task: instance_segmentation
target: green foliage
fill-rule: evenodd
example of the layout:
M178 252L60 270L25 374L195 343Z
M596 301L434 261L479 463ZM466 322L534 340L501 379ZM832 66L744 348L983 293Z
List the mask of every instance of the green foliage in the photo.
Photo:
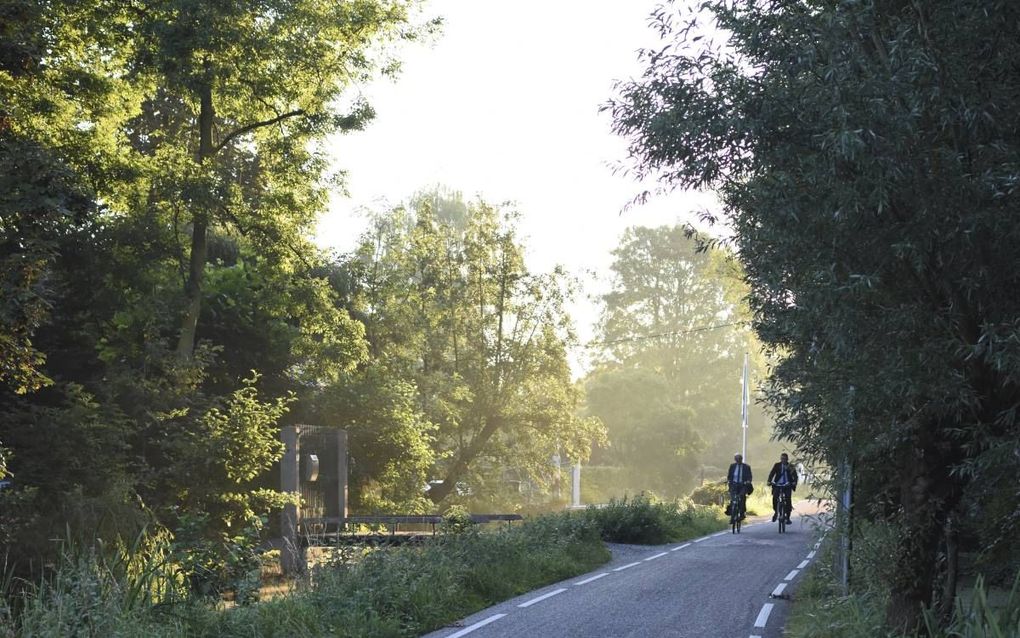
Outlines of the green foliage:
M632 498L613 499L605 506L589 506L582 515L592 521L600 531L601 537L608 542L649 544L657 544L694 537L724 528L725 524L718 509L699 506L686 501L661 502L653 497L642 493Z
M614 252L612 289L602 297L603 309L599 327L601 347L596 356L602 363L586 378L586 412L599 418L606 426L610 446L596 453L597 463L623 467L625 485L633 491L646 490L677 497L690 490L703 466L723 463L740 445L740 386L735 383L744 353L761 349L748 328L743 296L747 292L738 267L729 253L717 248L707 250L681 226L629 227ZM753 426L750 432L750 457L775 449L767 441L769 430L764 414L751 405Z
M298 591L256 605L224 609L189 601L159 605L130 594L129 580L97 556L63 562L51 585L26 593L24 614L15 627L21 637L80 635L92 631L94 635L209 636L412 636L421 635L505 599L587 571L610 559L594 525L582 516L561 513L532 519L507 531L483 532L473 528L460 534L443 535L431 543L372 551L357 559L329 562L315 572L310 590Z
M575 338L564 306L573 294L571 281L560 271L543 274L528 271L513 212L481 202L448 201L438 193L416 196L413 210L399 208L377 215L347 269L352 311L364 320L372 361L355 384L366 389L329 388L334 418L365 425L382 421L381 406L363 400L369 388L383 389L384 395L413 388L414 403L404 404L406 394L389 406L400 408L400 431L417 431L418 435L400 439L428 443L432 456L417 451L413 458L431 462L431 478L442 479L427 492L433 502L459 498L458 483L478 502L499 502L510 483L529 483L545 488L558 478L550 461L555 454L571 460L585 459L593 443L602 440L601 423L576 415L582 393L571 381L566 351ZM375 436L372 450L361 449L371 467L384 466L397 455L392 442ZM391 480L384 489L393 491Z
M690 497L691 501L696 504L710 506L715 506L724 505L729 497L729 492L727 484L724 480L719 482L709 482L697 487L691 492Z
M463 534L474 528L475 524L471 517L470 512L462 506L458 505L453 505L444 512L443 516L442 531L446 534Z
M1020 573L1015 578L1013 586L1001 603L993 604L983 579L979 577L968 602L957 599L952 619L943 630L934 616L929 610L925 615L925 627L931 638L950 638L964 636L970 638L1003 638L1020 635Z
M1020 287L1020 224L1015 217L1018 139L1017 76L1010 73L1018 52L1016 3L943 0L921 3L754 3L706 2L684 8L664 4L652 19L665 43L644 53L647 71L641 79L619 85L619 98L609 105L618 132L628 137L637 177L656 178L664 188L709 188L717 190L734 251L745 269L755 329L776 363L766 387L766 400L776 410L778 433L808 456L834 467L842 480L852 466L856 495L870 506L863 517L894 522L901 529L886 617L890 627L912 630L944 581L942 539L953 534L953 521L966 518L1015 538L1017 518L984 498L965 498L969 485L981 485L981 493L1015 492L1017 415L1015 408L1020 385L1020 301L1006 292Z

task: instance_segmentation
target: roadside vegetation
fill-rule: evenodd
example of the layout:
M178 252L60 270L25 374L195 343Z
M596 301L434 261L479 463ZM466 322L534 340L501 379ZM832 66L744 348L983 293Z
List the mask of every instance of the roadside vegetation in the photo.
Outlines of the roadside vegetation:
M63 554L59 568L39 585L7 581L7 606L0 610L0 637L42 638L72 636L324 636L375 637L420 635L503 600L588 571L609 560L610 554L603 542L658 543L695 537L724 527L719 510L681 502L664 503L642 496L603 507L536 516L513 528L484 529L471 523L463 509L452 508L437 538L421 544L372 549L346 547L334 549L325 561L313 568L307 583L265 602L227 605L217 599L191 596L180 567L169 559L171 548L155 543L146 548L100 550L71 547Z
M643 50L644 73L617 86L616 97L604 106L629 146L628 172L652 184L637 202L666 190L711 190L720 203L687 230L700 236L712 226L726 239L703 241L732 251L749 292L743 297L769 363L760 398L774 416L776 438L793 447L800 461L826 468L833 482L830 498L852 486L855 524L889 533L889 543L854 543L855 560L887 567L886 592L853 578L847 602L836 597L831 604L858 611L875 602L882 611L860 615L860 624L908 634L953 632L958 587L978 578L1008 590L1020 565L1018 498L1020 406L1020 296L1007 293L1020 287L1020 188L1020 75L1013 72L1020 52L1020 4L1003 0L708 2L662 4L650 19L661 41Z
M786 623L784 636L788 638L914 638L921 636L936 638L1004 638L1020 636L1020 573L1011 582L990 583L980 576L970 579L960 587L960 594L947 618L937 618L931 610L926 610L922 618L923 626L910 633L903 633L886 627L884 613L889 602L892 564L887 558L895 551L896 529L889 525L865 523L854 535L854 544L860 548L851 554L850 579L850 595L846 595L837 566L836 535L829 533L796 590L793 607Z

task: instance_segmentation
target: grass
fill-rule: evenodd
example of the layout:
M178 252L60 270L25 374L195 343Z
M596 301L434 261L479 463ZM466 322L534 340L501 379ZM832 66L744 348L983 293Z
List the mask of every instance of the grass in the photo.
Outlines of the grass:
M915 635L907 636L890 630L884 626L884 616L889 594L884 573L894 563L887 557L887 550L895 532L887 526L863 523L855 541L855 549L851 570L854 575L850 595L843 595L834 568L834 543L832 539L823 542L818 555L799 586L785 628L784 638L919 638L1015 638L1020 636L1020 574L1016 579L1011 590L993 598L980 575L970 587L961 589L952 618L947 626L939 628L931 613L925 613L925 627Z
M16 617L0 608L0 638L86 636L282 637L286 636L393 637L416 636L441 627L495 603L594 569L611 557L602 541L656 543L694 537L725 527L719 508L696 506L688 502L661 503L640 497L611 503L605 508L537 516L511 529L483 530L475 526L456 527L426 544L372 550L340 551L313 571L310 585L253 605L225 607L222 603L199 600L171 601L137 593L161 587L152 576L172 572L159 564L123 569L123 560L112 562L93 550L68 556L50 580L28 588L15 602L21 610Z

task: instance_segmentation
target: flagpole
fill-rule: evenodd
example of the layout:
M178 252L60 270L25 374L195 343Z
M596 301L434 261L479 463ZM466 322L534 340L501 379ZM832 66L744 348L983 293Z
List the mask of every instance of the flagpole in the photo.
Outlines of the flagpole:
M747 462L747 442L748 420L749 383L748 374L748 354L745 352L742 380L741 412L742 424L742 455L746 464Z

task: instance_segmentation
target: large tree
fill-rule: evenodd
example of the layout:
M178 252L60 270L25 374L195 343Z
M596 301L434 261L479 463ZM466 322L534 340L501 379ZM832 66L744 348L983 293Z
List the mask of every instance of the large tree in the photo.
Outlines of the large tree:
M457 483L468 483L477 495L497 493L504 479L546 481L552 477L551 458L556 454L573 459L583 459L601 432L596 422L576 416L580 393L571 381L566 351L574 336L564 306L571 287L562 272L533 273L526 266L512 213L482 202L446 202L438 193L416 197L413 210L396 209L379 216L359 249L362 277L358 308L364 320L373 359L391 373L414 384L420 411L436 426L433 476L439 478L427 495L436 503L453 494ZM439 217L435 211L457 211L455 216Z
M606 423L611 447L599 454L600 462L627 467L637 485L673 496L688 492L703 465L717 469L726 465L735 450L740 450L740 373L744 353L758 348L748 325L743 296L747 292L731 255L718 248L706 248L707 238L690 236L683 226L628 228L613 254L611 290L602 296L603 312L598 328L600 364L588 378L588 410ZM762 415L756 413L753 451L766 451L767 429L761 427Z
M657 178L664 188L717 188L751 287L750 301L758 334L772 351L784 357L771 376L769 401L778 412L780 433L866 487L861 499L882 506L859 514L893 521L900 527L887 620L893 627L916 627L922 606L953 601L955 522L976 511L962 506L968 485L995 480L988 491L1014 493L1019 462L1015 454L1020 386L1020 299L1009 293L1020 285L1016 183L1020 174L1020 80L1014 65L1020 50L1020 8L1014 2L934 1L926 2L706 2L692 13L666 5L654 17L665 45L644 53L647 70L642 78L619 86L619 97L609 105L618 131L629 138L638 174ZM1015 515L983 524L1017 529ZM714 32L722 42L706 47Z
M20 490L35 496L37 530L20 538L26 543L51 537L49 522L62 531L69 512L114 502L137 512L138 496L161 523L181 531L203 516L210 523L203 531L225 534L264 509L266 495L250 491L252 477L280 450L271 442L294 397L303 398L351 373L365 355L363 326L352 318L322 271L322 256L311 241L315 217L323 209L330 180L322 147L328 135L365 124L372 111L358 99L344 99L351 84L390 70L390 42L424 33L413 21L413 2L288 0L256 2L55 2L9 2L0 9L0 180L0 287L0 439L15 452L9 464ZM11 554L33 560L32 549L25 544ZM114 525L130 517L109 515L102 520Z

